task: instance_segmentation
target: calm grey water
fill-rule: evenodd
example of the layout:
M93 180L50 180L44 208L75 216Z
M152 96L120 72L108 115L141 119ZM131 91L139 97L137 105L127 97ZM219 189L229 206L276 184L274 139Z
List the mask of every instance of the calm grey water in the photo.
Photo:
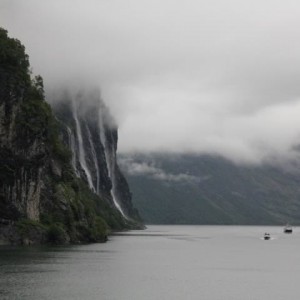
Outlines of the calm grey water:
M22 248L0 247L0 299L91 299L116 300L185 299L222 300L265 299L280 300L284 299L295 300L300 298L300 228L294 228L294 233L290 235L282 234L282 227L222 226L150 226L146 231L135 231L111 237L109 243L76 246L45 248ZM266 231L270 232L272 237L271 241L265 241L261 238Z

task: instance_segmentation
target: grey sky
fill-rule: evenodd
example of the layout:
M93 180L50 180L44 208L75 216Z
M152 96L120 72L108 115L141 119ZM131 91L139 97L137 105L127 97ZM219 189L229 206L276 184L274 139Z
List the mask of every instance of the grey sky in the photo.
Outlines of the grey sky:
M119 124L119 151L187 151L220 154L236 161L253 162L268 160L298 159L298 152L294 150L300 139L300 5L299 1L257 0L211 0L207 1L195 0L180 1L172 0L80 0L0 0L0 25L9 30L9 35L19 39L24 43L30 56L34 73L40 73L44 78L46 86L53 87L70 82L94 82L100 86L103 98L109 105Z

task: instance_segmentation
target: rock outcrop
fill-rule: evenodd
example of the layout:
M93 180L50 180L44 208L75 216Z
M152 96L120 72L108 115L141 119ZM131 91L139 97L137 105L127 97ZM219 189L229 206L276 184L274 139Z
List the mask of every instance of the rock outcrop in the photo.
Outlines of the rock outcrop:
M126 180L119 168L117 161L117 150L118 136L117 127L114 120L105 104L102 100L98 90L90 90L87 92L81 91L75 93L65 92L56 93L55 99L51 101L56 116L60 123L62 136L63 141L68 147L72 153L72 165L76 175L84 180L94 192L100 196L117 209L118 209L125 219L141 220L137 211L133 208L131 200L131 194Z
M55 117L50 106L44 99L44 90L42 78L38 76L32 79L29 69L29 60L23 45L17 40L9 38L6 31L0 28L0 243L23 243L28 244L49 242L56 243L105 241L110 230L142 227L138 214L132 206L130 194L126 181L120 172L116 162L117 129L104 120L109 116L106 108L101 113L101 119L93 106L86 108L80 99L70 97L60 98L63 102L56 106L57 117ZM98 108L106 106L98 100Z

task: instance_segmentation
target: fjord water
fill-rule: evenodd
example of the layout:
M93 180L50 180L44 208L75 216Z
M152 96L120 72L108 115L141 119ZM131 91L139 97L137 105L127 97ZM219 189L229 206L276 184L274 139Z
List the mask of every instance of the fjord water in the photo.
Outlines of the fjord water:
M111 237L108 243L75 246L53 247L0 247L0 299L87 299L115 300L194 299L214 300L273 299L299 299L300 291L300 228L294 228L294 233L290 235L284 234L281 227L227 226L149 226L147 230L121 233ZM262 239L264 232L269 232L273 238L269 242Z

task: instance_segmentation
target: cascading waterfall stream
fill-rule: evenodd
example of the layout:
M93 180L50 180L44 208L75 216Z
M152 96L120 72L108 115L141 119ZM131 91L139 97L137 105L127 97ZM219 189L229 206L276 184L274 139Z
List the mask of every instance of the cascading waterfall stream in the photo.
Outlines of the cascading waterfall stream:
M80 172L75 165L79 163L84 172L85 172L89 187L99 195L100 189L100 172L98 159L95 145L93 141L92 133L87 123L79 118L78 109L78 104L75 98L72 102L72 112L75 125L76 133L73 133L71 129L67 126L70 147L73 155L72 158L72 165L76 173L76 175L80 177ZM99 135L101 143L103 147L108 174L112 184L111 194L114 205L120 212L124 218L128 219L122 208L118 199L116 188L117 184L117 180L115 175L116 169L116 151L114 143L109 143L106 136L104 120L105 106L104 108L101 104L98 116ZM89 148L89 156L95 172L92 173L86 160L87 150ZM83 135L82 137L83 131L83 129L86 135L85 140L88 144L88 146L84 144ZM96 178L93 179L92 174L95 174Z
M91 150L93 161L93 163L96 169L96 192L99 193L100 176L100 172L98 164L98 160L97 157L96 152L93 141L92 140L92 136L89 128L87 124L86 125L86 130L88 134L88 139L90 144Z
M121 207L117 199L115 189L116 185L115 178L115 159L116 161L115 154L115 149L112 149L112 154L109 150L108 152L107 142L105 134L105 132L103 120L102 112L100 109L99 114L99 124L100 136L100 140L104 148L104 152L107 164L108 172L108 174L111 180L112 184L112 188L111 192L114 204L115 204L116 208L120 211L124 218L128 219Z
M81 128L78 117L77 108L74 101L73 102L73 116L75 121L76 127L77 137L79 149L79 161L81 165L81 166L85 172L88 181L89 187L95 191L95 190L92 179L91 174L88 168L85 157L85 151L83 145L82 133Z
M115 172L116 157L115 156L115 150L113 147L112 155L109 155L108 161L110 165L109 169L110 169L109 173L110 173L109 177L110 176L112 183L112 192L111 190L112 196L113 198L116 206L119 210L123 216L123 218L124 216L127 220L128 218L125 214L120 205L117 199L116 193L115 190L116 185Z
M71 163L77 177L78 175L79 177L78 171L76 165L76 151L75 138L73 133L71 129L67 126L68 135L69 141L69 146L71 150L72 154L72 156Z

